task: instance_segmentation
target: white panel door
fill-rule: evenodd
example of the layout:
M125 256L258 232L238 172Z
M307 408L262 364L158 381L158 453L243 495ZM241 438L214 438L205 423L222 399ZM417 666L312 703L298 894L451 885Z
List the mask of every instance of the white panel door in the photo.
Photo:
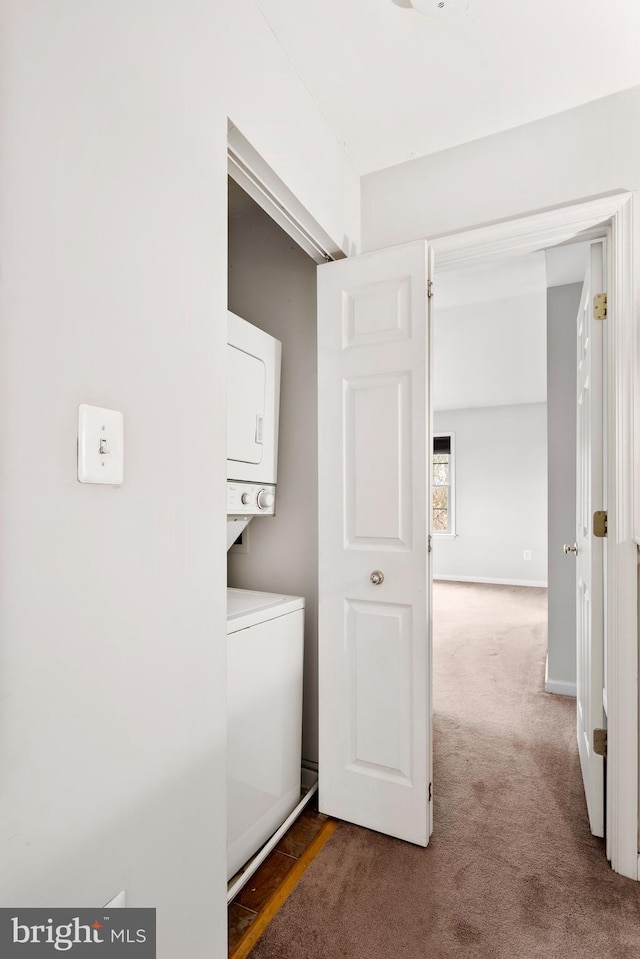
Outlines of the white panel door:
M593 295L604 290L603 243L597 242L591 245L590 265L585 278L577 323L577 477L576 555L577 571L577 739L591 831L596 836L604 836L604 760L593 752L593 730L603 726L603 675L604 641L603 562L604 540L593 535L593 511L605 509L603 481L603 328L605 322L593 318Z
M430 375L429 250L423 241L324 265L318 268L319 490L319 787L322 812L421 845L427 845L431 829L430 769L431 757L430 555L427 548L430 529L431 446Z

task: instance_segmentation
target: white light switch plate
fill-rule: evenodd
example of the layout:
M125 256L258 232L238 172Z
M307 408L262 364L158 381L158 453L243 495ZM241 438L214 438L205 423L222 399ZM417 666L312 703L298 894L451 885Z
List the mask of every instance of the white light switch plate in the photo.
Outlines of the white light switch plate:
M123 481L124 440L123 435L123 414L117 411L81 404L79 408L78 423L78 480L82 483L120 485Z

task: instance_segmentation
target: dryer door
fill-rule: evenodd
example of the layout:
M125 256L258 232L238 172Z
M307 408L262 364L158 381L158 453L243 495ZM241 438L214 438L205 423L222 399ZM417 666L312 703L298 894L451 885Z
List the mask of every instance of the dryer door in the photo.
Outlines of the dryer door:
M272 336L228 310L227 365L227 400L228 406L227 479L236 481L275 484L277 480L277 455L281 354L281 343Z
M227 349L228 359L228 459L239 463L260 464L263 456L263 428L265 409L265 394L266 374L264 361L228 343Z

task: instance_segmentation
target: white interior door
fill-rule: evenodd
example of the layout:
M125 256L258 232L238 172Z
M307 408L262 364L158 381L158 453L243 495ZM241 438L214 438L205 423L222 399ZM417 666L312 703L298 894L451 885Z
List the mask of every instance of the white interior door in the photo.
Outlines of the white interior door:
M319 490L319 797L322 812L425 846L431 831L431 592L429 551L431 465L429 261L428 245L421 241L320 266L318 272Z
M606 321L594 319L593 296L604 291L603 242L596 242L591 245L590 265L586 275L577 322L577 477L576 557L577 569L577 738L591 831L598 836L604 835L604 760L593 752L593 730L603 726L604 597L603 582L604 565L603 560L604 540L593 535L593 512L605 509L603 478L604 447L603 440L603 329Z

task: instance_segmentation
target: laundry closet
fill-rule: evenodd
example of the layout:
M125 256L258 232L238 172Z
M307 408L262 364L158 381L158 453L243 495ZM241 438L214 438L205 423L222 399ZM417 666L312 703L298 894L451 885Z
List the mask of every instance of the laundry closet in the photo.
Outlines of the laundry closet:
M300 732L294 699L299 675L302 680L302 764L312 771L317 765L318 713L317 684L317 394L316 263L229 177L228 297L230 402L239 409L242 405L243 366L264 366L269 386L271 347L280 349L279 414L277 425L277 475L272 483L267 467L256 466L255 481L246 487L230 482L228 493L228 524L227 583L229 590L228 636L230 673L229 762L230 795L229 876L240 867L248 850L264 841L250 822L251 817L264 819L261 829L269 831L287 818L292 806L291 794L279 796L270 813L249 812L244 826L234 822L242 813L245 779L267 793L291 758L292 742ZM262 458L263 431L271 427L260 411L256 417L255 438L261 444L255 456L250 450L236 454L245 461ZM262 618L274 639L272 668L268 642L254 638L249 627ZM296 616L303 620L303 665L292 625L290 638L285 638L284 627L297 622ZM241 770L246 755L257 773L235 777L243 781L234 785L234 770ZM259 330L265 333L266 362L251 359L261 348ZM273 769L260 773L267 738ZM230 475L242 473L241 479L254 479L251 468L230 466ZM245 643L242 661L234 643L239 636ZM236 437L236 426L230 425L230 452ZM250 802L257 810L261 801L255 790ZM244 346L243 336L255 339L256 347ZM261 728L268 719L271 727L268 733ZM269 673L270 683L259 681ZM287 753L279 757L280 744ZM288 697L285 708L279 697Z

